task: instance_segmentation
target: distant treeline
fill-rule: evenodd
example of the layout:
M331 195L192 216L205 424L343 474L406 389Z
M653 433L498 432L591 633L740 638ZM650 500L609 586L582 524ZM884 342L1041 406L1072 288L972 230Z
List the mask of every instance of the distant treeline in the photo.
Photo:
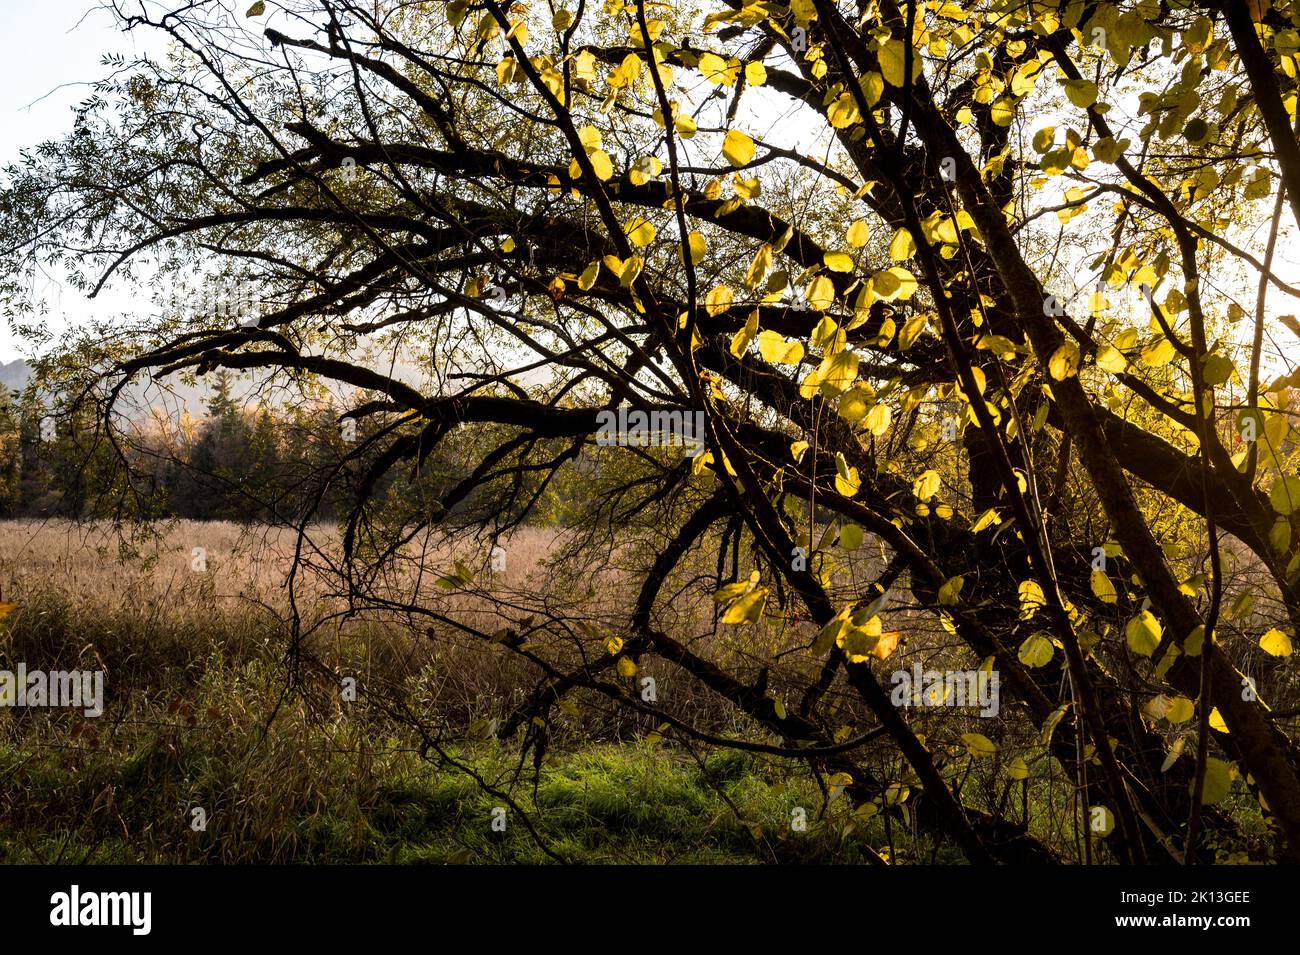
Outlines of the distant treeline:
M366 480L373 459L366 452L365 439L379 423L340 421L342 409L327 399L290 406L250 405L232 399L232 379L219 372L203 417L177 420L159 414L109 441L92 411L52 416L34 397L0 388L0 517L169 517L247 521L329 519L346 516L356 498L358 482ZM470 475L473 457L460 434L448 435L426 459L387 471L375 479L376 499L395 499L406 514L435 512L446 493ZM474 507L476 494L456 498L461 511ZM557 504L553 488L547 501Z

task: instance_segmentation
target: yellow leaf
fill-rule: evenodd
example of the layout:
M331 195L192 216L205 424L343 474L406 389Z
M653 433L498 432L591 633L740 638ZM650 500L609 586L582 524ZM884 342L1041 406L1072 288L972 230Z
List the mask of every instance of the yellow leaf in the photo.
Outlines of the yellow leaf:
M833 305L835 293L833 284L830 279L825 276L816 276L805 290L805 298L813 308L819 311L825 311Z
M758 312L754 311L749 317L744 327L733 336L729 350L732 355L738 358L742 357L757 334L758 326Z
M721 623L731 625L756 623L760 619L768 591L766 587L758 587L733 601L719 619Z
M897 87L903 87L906 49L904 41L890 37L881 42L878 56L883 79L891 85ZM915 80L920 72L921 56L913 50L912 59L912 79Z
M715 85L732 85L735 81L735 74L730 72L728 62L713 52L706 52L700 56L698 66L700 71L709 82Z
M873 107L882 99L884 88L884 81L881 75L873 71L864 74L859 82L868 107Z
M1080 108L1086 108L1095 104L1098 96L1098 90L1094 82L1084 79L1066 80L1063 83L1067 97L1072 104Z
M745 65L745 73L746 83L751 86L761 86L765 84L767 80L767 71L763 63L755 61Z
M1079 367L1080 357L1080 351L1076 342L1068 338L1058 347L1049 360L1049 373L1054 380L1061 381L1076 375Z
M965 745L968 753L973 757L983 757L995 755L998 750L997 744L981 734L970 732L961 735L961 740Z
M656 233L655 226L646 219L637 217L631 220L624 226L629 241L633 246L644 247L654 240Z
M898 334L898 347L900 351L908 349L917 339L924 330L929 317L927 313L916 313L905 322Z
M631 256L623 263L619 273L620 283L622 287L631 287L640 273L644 265L644 260L637 256Z
M744 279L744 286L751 290L755 289L763 279L772 263L772 245L764 243L754 257Z
M1143 349L1141 356L1144 363L1153 368L1162 366L1169 363L1174 357L1176 353L1175 346L1166 338L1162 336Z
M733 129L727 133L723 145L723 155L732 166L738 167L746 165L755 157L755 145L752 139L744 133Z
M892 237L889 248L889 255L893 261L903 261L915 255L916 247L910 231L906 228L898 228Z
M862 528L854 524L846 524L841 528L840 535L840 546L849 551L855 551L861 546L864 540L864 534Z
M857 494L860 487L860 479L856 467L847 468L846 474L837 473L835 480L836 491L843 496L851 498Z
M870 655L882 661L892 654L899 644L902 636L901 631L888 631L881 634L871 651Z
M1207 757L1202 792L1202 803L1206 805L1214 805L1222 801L1229 793L1237 773L1236 768L1230 763L1214 757ZM1189 790L1194 792L1195 780L1189 782Z
M705 302L707 312L712 318L730 309L733 299L733 290L727 284L722 284L715 287L707 294Z
M594 171L598 179L605 181L609 180L613 174L613 168L611 160L607 153L600 149L595 149L590 154L590 160Z
M862 248L868 242L870 235L870 230L868 224L863 220L855 220L850 226L846 233L846 242L853 248Z
M1280 657L1290 656L1292 652L1292 642L1290 636L1279 629L1271 628L1261 637L1259 646L1267 653L1273 656Z
M849 389L856 377L859 361L857 354L850 351L842 351L824 359L818 370L821 388L824 394L833 397Z
M1106 371L1117 374L1124 372L1127 366L1127 361L1123 354L1115 347L1107 345L1099 349L1096 360L1096 365Z
M847 273L852 271L854 267L854 262L852 257L847 253L840 251L832 251L824 253L823 260L827 268L834 272L843 273Z
M892 420L892 412L889 406L883 403L878 403L872 407L863 420L863 424L875 437L881 437L888 429Z
M835 641L841 647L850 663L864 663L876 647L882 636L882 624L878 616L874 616L859 626L848 626L841 629Z
M629 678L635 675L639 671L636 663L627 657L619 657L616 665L618 673L621 677Z
M698 232L692 231L688 237L688 242L692 264L697 265L702 261L706 253L707 247L704 237Z
M922 501L928 501L937 495L941 486L941 478L937 471L928 468L914 481L913 490L916 497Z
M636 162L629 171L629 180L635 185L642 186L662 172L662 163L656 156L644 156Z
M1117 593L1107 574L1100 570L1093 570L1091 576L1091 589L1095 596L1104 603L1113 604L1117 602Z
M990 108L989 117L996 125L1005 127L1011 124L1015 116L1015 105L1012 99L1004 96L997 99Z
M1194 714L1195 706L1192 700L1184 696L1178 696L1168 701L1164 713L1165 719L1172 723L1181 723L1191 719Z
M1158 647L1162 633L1162 628L1159 622L1150 611L1144 610L1130 620L1126 627L1126 640L1133 652L1141 656L1150 657Z
M1018 653L1018 659L1027 666L1033 668L1044 666L1051 662L1055 652L1054 646L1049 639L1041 634L1033 634L1021 644Z
M779 364L798 364L803 358L805 351L803 343L796 340L788 340L778 332L769 329L762 332L757 336L761 355L766 361Z
M846 128L861 121L861 114L851 94L844 92L829 106L827 113L827 118L831 126L838 129Z
M917 288L917 281L911 272L901 267L896 266L873 274L871 281L874 294L883 301L904 300L910 298Z
M1046 605L1046 600L1041 587L1036 581L1027 580L1020 583L1018 591L1021 619L1027 620L1033 617L1038 610Z

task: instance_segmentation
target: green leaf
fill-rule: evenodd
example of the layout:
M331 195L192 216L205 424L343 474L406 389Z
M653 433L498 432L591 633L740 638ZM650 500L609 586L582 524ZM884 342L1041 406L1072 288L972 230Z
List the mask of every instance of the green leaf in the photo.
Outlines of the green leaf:
M1284 477L1277 480L1272 487L1269 493L1269 500L1274 510L1283 515L1289 515L1300 509L1300 477Z
M864 534L862 528L855 524L846 524L841 528L839 541L842 548L848 551L855 551L862 545L864 538Z
M1220 802L1228 795L1237 774L1236 768L1233 764L1214 757L1207 757L1202 794L1202 805L1214 805ZM1189 785L1189 791L1194 791L1195 779Z

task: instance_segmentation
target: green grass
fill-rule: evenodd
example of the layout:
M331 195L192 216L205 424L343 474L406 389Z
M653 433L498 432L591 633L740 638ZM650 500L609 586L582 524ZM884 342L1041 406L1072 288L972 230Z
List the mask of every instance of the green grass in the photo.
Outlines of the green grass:
M178 744L170 728L140 747L77 752L72 760L62 748L5 746L0 752L0 772L17 780L19 792L11 790L0 826L0 862L101 862L538 863L553 862L512 810L507 810L505 832L492 831L493 810L506 801L483 790L468 774L400 750L366 757L362 769L345 751L319 752L311 768L297 767L277 731L250 752L237 753L229 737L213 737L208 746L195 728ZM861 861L855 832L844 833L847 807L834 804L826 822L816 821L821 796L811 782L757 762L746 775L724 780L664 744L600 744L549 756L535 781L531 768L510 786L518 756L505 747L486 743L448 755L511 794L553 853L575 863L724 863ZM790 831L791 808L805 805L811 824L805 833ZM207 830L195 833L188 825L191 806L204 806L208 812Z

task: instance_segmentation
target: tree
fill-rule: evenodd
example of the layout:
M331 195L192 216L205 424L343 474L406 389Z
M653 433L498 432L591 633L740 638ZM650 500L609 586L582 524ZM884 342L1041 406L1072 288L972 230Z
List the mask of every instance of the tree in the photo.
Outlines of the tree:
M1240 775L1276 830L1278 856L1300 861L1300 753L1270 704L1295 702L1289 675L1260 687L1243 673L1263 630L1243 607L1255 592L1293 637L1300 614L1300 562L1290 396L1299 384L1268 297L1300 293L1275 271L1277 239L1300 213L1300 153L1293 133L1298 13L1293 4L1016 2L724 3L685 10L610 0L599 10L485 1L394 5L303 0L231 16L216 2L121 13L125 28L165 30L176 42L174 57L105 83L66 142L41 148L8 173L2 232L14 275L33 256L68 264L90 294L111 280L169 283L202 259L209 303L247 282L259 291L256 321L235 324L224 307L91 334L101 354L74 392L109 403L129 377L180 370L260 369L298 386L317 378L366 395L344 418L371 425L342 461L356 494L345 515L344 556L358 601L412 524L486 520L497 535L575 473L592 489L575 520L589 549L623 534L652 547L616 643L586 633L590 653L563 655L572 621L501 609L513 625L494 633L460 617L455 625L536 667L539 688L512 723L541 751L548 715L579 690L655 716L677 733L720 741L667 708L640 700L628 681L651 660L679 667L777 742L753 744L843 776L854 799L882 801L890 785L861 754L886 746L921 797L918 817L977 861L1043 858L1046 851L992 805L972 805L959 785L959 758L997 742L918 723L882 683L885 599L901 590L998 674L1015 703L1004 749L1031 731L1077 785L1079 811L1102 805L1116 822L1105 843L1120 861L1196 860L1206 832L1231 837L1234 820L1212 808ZM656 625L677 569L706 547L716 550L719 649L686 644ZM471 429L472 469L437 500L384 521L376 488L460 436ZM703 453L600 442L618 407L702 417ZM744 667L728 653L759 620L791 626L802 615L813 625L802 648ZM875 582L854 579L841 558L866 536L887 555ZM417 386L364 349L403 346L432 374ZM1180 759L1168 715L1194 702L1193 746ZM864 732L838 736L835 705L847 693ZM414 620L456 618L422 597L403 606ZM1233 586L1233 566L1250 564L1258 580ZM13 308L24 306L18 279L5 286ZM1262 216L1268 236L1238 227Z

